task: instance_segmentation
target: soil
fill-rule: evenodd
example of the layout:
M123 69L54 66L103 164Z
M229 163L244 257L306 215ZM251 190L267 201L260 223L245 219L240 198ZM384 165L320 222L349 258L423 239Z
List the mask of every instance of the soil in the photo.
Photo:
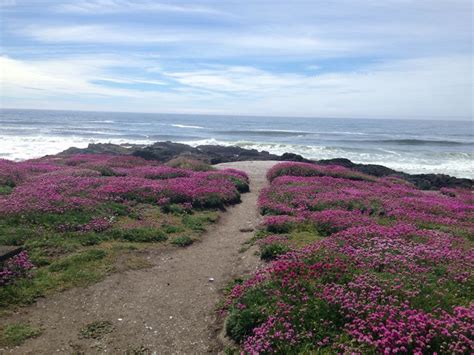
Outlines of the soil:
M185 248L178 248L161 253L151 252L147 260L154 266L150 268L113 274L98 283L86 288L76 288L39 300L35 304L20 310L6 319L2 319L2 323L25 322L42 329L41 336L26 341L22 346L9 349L0 349L0 353L28 354L77 353L131 353L183 354L218 353L224 348L219 336L222 327L217 320L217 304L222 298L222 291L233 278L254 272L261 264L253 248L239 253L243 243L253 236L253 231L260 222L257 207L257 200L260 189L266 184L265 173L276 162L272 161L246 161L221 164L218 166L236 168L247 172L251 179L251 192L242 195L242 203L228 208L216 225L211 226L202 237L202 241ZM91 328L91 324L110 324L109 331L90 337L81 336L81 330Z

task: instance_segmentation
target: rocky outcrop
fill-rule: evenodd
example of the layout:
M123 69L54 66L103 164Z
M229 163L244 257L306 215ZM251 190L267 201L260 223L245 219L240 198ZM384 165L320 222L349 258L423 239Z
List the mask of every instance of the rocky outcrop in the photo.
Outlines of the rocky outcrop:
M74 154L129 154L151 160L166 162L174 158L183 157L200 160L211 164L215 164L227 162L257 160L271 160L305 162L315 162L293 153L285 153L281 155L272 154L266 151L261 151L233 146L204 145L193 147L185 144L169 142L158 142L148 146L142 145L124 144L120 145L99 143L90 145L86 148L71 148L59 154L65 155ZM344 158L320 160L315 163L330 165L339 165L359 171L363 173L379 177L394 176L408 181L421 189L430 190L435 190L445 187L473 188L473 180L458 178L442 174L409 174L397 171L381 165L367 164L358 164Z
M204 145L193 147L185 144L169 142L159 142L146 146L125 144L121 145L109 144L91 144L86 148L71 148L59 154L65 155L76 154L99 154L103 153L110 154L129 154L149 160L153 160L165 162L178 157L186 157L201 160L211 164L215 164L227 162L255 160L309 161L301 156L293 153L286 153L281 156L270 153L266 151L259 151L255 149L247 149L235 146Z
M99 143L94 144L89 144L87 148L80 148L72 147L60 153L60 155L85 154L132 154L135 150L142 149L146 147L145 145L127 144L123 144Z
M358 164L354 163L348 159L342 158L338 158L336 159L320 160L316 163L326 165L338 165L353 169L363 173L379 177L390 176L398 177L407 181L424 190L437 190L443 187L455 188L465 188L472 189L474 184L472 179L458 178L443 174L409 174L397 171L384 166L371 164Z

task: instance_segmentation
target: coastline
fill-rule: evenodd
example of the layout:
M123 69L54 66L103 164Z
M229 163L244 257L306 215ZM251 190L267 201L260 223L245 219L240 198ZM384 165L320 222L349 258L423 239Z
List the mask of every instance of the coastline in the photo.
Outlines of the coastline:
M11 160L20 161L58 153L72 146L83 148L92 143L111 143L117 145L151 145L158 141L167 141L186 144L193 147L210 145L235 146L250 150L267 151L276 155L291 152L313 160L346 158L356 163L365 164L384 165L394 170L412 174L440 173L462 178L474 178L472 166L474 141L471 124L467 121L445 122L429 120L382 120L366 119L292 118L234 116L233 120L226 116L181 115L97 112L8 110L0 112L0 139L2 146L0 157Z
M243 161L266 161L270 160L281 161L307 162L325 165L337 165L378 177L392 176L403 179L424 190L435 190L446 187L474 188L474 179L460 178L444 174L429 173L425 174L411 174L395 170L382 165L370 164L357 164L344 157L332 159L314 160L307 159L298 154L287 152L280 155L254 149L247 149L235 146L205 145L195 146L167 141L159 142L149 145L125 144L121 145L106 143L89 144L88 148L79 148L71 147L57 155L88 154L125 154L163 162L180 157L190 158L204 161L210 164L216 164Z

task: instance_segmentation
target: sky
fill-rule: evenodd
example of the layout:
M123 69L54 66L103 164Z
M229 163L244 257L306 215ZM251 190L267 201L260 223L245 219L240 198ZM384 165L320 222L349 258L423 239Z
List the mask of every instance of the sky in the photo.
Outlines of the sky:
M386 0L228 1L74 0L0 0L0 107L108 111L332 117L463 119L471 119L473 110L472 5L470 0Z

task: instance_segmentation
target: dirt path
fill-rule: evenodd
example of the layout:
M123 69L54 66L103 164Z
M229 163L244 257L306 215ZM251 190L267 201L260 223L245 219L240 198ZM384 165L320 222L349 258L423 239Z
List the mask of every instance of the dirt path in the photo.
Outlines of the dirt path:
M177 354L216 353L220 346L217 339L217 331L213 328L216 304L220 298L222 288L235 276L251 272L258 266L259 262L252 249L244 253L237 252L241 246L252 234L248 232L240 232L241 228L255 228L259 222L256 204L259 191L265 183L265 172L275 162L239 162L222 164L221 167L231 167L246 171L251 179L251 192L243 195L241 204L228 209L217 225L213 226L204 235L201 242L184 249L179 249L156 256L152 268L111 275L101 282L84 289L76 288L39 301L34 305L21 310L15 317L14 321L28 321L44 330L40 337L28 340L22 347L5 351L17 354L88 353L123 353L141 349L147 349L158 354ZM99 340L83 339L79 337L79 330L92 321L112 321L113 331Z

